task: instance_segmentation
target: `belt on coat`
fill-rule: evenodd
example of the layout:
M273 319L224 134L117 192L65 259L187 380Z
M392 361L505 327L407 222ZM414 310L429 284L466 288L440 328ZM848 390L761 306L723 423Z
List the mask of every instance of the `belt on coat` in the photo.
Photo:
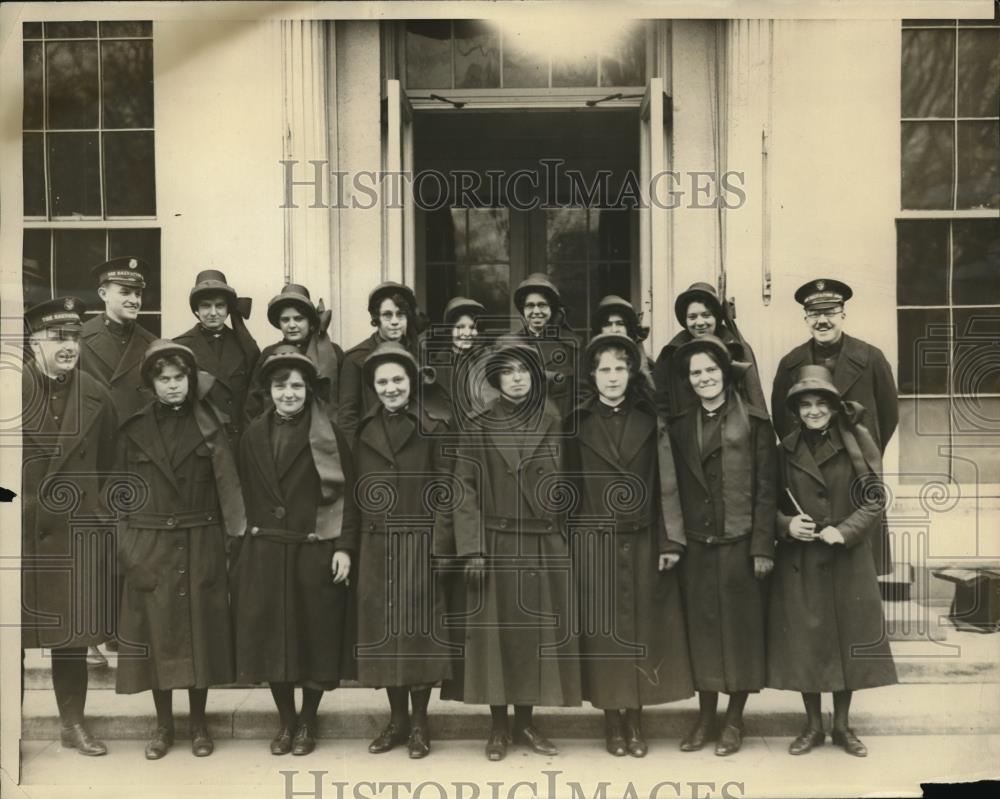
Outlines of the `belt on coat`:
M484 516L484 524L486 529L507 532L512 532L532 534L547 534L555 532L562 533L562 523L551 519L503 517L495 516Z
M588 517L570 518L571 526L580 531L592 530L614 532L615 534L637 532L653 526L653 519L646 510L630 513L616 513L611 517L606 519L598 517Z
M252 526L247 531L248 535L254 538L282 544L314 543L325 540L334 540L331 538L323 538L315 532L307 533L280 528Z
M189 511L173 513L155 513L147 512L128 514L124 519L128 527L138 529L150 529L169 530L187 529L217 524L221 521L221 515L217 509L209 510Z
M731 544L749 537L752 533L748 532L733 535L727 534L722 536L714 535L706 535L701 532L686 530L685 534L688 540L694 540L700 543L712 546Z

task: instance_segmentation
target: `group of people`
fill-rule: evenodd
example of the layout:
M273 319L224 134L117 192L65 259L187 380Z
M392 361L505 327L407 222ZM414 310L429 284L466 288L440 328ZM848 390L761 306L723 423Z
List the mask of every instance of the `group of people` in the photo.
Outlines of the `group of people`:
M64 745L90 756L107 752L84 724L88 647L116 639L118 692L151 691L158 724L144 755L161 759L174 744L173 690L188 690L191 752L206 757L215 748L206 721L207 691L212 685L269 683L279 719L272 754L313 752L321 697L349 678L387 692L390 719L368 748L376 754L404 745L413 759L431 751L428 705L435 685L442 699L491 706L485 756L500 761L513 743L550 756L559 751L533 720L533 707L590 704L604 712L606 750L614 756L647 754L641 709L698 695L700 713L679 748L693 752L713 741L720 757L740 750L748 695L767 687L801 692L806 719L788 751L802 755L825 741L819 695L834 694L832 741L858 757L868 752L848 724L852 691L896 682L876 578L888 568L880 458L896 426L896 394L890 369L880 350L842 332L850 288L836 280L812 280L797 292L811 336L780 362L768 412L753 352L710 284L691 285L674 303L681 330L653 361L643 352L644 329L632 304L618 296L601 299L588 341L569 328L559 290L544 274L531 275L515 289L515 331L494 337L481 333L484 305L463 296L449 301L441 321L427 328L411 288L381 283L368 296L373 334L346 352L329 338L330 313L301 286L289 284L267 304L267 317L282 339L260 350L244 325L250 306L217 270L202 271L189 295L196 325L174 339L156 339L137 323L147 271L139 258L121 258L93 269L104 310L86 321L81 300L62 296L26 310L28 356L24 376L24 646L49 648ZM82 516L86 535L100 539L113 524L118 571L78 543ZM37 567L52 557L69 559L85 580ZM719 693L729 696L724 718L716 719Z

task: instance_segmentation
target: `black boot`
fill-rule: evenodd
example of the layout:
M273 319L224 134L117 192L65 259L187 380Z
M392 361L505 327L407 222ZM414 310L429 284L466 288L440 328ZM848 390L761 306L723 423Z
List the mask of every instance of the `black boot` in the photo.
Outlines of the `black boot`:
M623 731L621 714L619 710L605 710L605 720L606 748L609 754L617 757L621 757L627 755L627 747Z
M641 708L634 709L626 709L625 714L625 737L628 753L634 757L644 757L648 751L648 745L644 737L641 726Z
M88 756L98 756L106 754L107 748L104 743L93 737L84 725L84 712L88 681L88 676L86 659L87 648L75 648L53 649L51 653L52 663L52 680L61 722L61 742L63 747L76 749L80 754Z
M190 710L189 725L192 754L197 757L205 757L211 755L214 751L214 743L209 732L206 719L207 689L188 689Z
M168 690L153 689L152 693L156 709L157 721L157 727L152 738L145 747L145 756L147 760L157 760L162 758L168 753L174 742L175 738L174 722L172 711L172 691Z
M696 723L682 740L680 744L681 751L689 752L702 750L706 742L714 739L716 732L715 720L718 700L718 692L699 691L699 716Z
M386 691L390 706L390 718L389 722L369 745L369 752L373 754L380 754L389 751L397 746L408 742L410 734L410 723L408 713L408 693L406 687L387 687Z

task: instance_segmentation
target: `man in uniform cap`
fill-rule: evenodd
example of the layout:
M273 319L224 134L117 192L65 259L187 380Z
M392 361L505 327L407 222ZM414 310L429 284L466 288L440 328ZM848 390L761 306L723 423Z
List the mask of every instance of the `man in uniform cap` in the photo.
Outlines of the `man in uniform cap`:
M799 423L785 401L801 367L811 365L824 366L833 376L833 382L843 401L854 401L867 411L861 422L871 434L875 443L883 454L898 424L898 398L896 385L888 362L880 348L843 333L844 305L853 295L851 288L841 281L823 278L810 281L796 290L795 299L805 308L805 319L812 339L796 347L780 360L773 384L771 404L774 426L781 440ZM883 532L880 536L881 545L873 552L879 575L891 572L891 554L889 550L889 537Z
M246 327L245 320L249 317L251 302L248 298L238 298L236 290L228 284L225 274L216 270L200 271L189 296L189 304L198 321L195 326L175 338L176 342L187 346L195 355L199 367L213 375L216 379L208 394L209 401L227 417L226 430L231 444L236 446L244 428L244 406L249 388L251 375L261 351ZM231 321L232 327L225 325L227 318Z
M119 420L123 421L141 408L154 397L140 378L139 367L143 355L155 336L136 322L142 303L142 295L146 284L147 264L138 258L126 256L112 259L92 269L91 273L99 287L98 294L105 306L104 313L85 322L81 334L81 368L101 383L111 394Z
M28 354L23 371L22 647L51 649L53 686L60 717L62 745L85 755L103 755L106 745L92 737L83 724L88 679L86 650L106 640L114 624L112 561L107 557L111 520L105 529L93 524L93 518L109 517L101 499L115 460L116 413L111 398L99 381L76 369L80 354L81 317L85 309L79 298L63 297L44 302L26 311ZM68 564L70 571L50 568L54 562ZM56 487L70 487L67 503ZM87 525L77 526L73 519L87 519Z

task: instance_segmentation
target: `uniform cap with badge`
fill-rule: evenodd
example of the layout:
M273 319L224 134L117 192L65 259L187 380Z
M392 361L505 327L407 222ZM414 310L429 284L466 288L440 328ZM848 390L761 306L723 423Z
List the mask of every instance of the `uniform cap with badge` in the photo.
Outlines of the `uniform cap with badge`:
M847 284L834 279L822 278L809 281L800 287L794 294L795 300L807 310L817 310L826 309L842 305L853 296L853 291Z
M25 324L30 334L51 328L68 329L79 331L82 326L82 317L87 308L81 299L70 296L66 296L45 301L30 308L24 314Z
M92 268L90 273L98 286L110 282L141 289L146 287L146 276L150 271L147 263L141 259L131 256L124 256L111 259Z

